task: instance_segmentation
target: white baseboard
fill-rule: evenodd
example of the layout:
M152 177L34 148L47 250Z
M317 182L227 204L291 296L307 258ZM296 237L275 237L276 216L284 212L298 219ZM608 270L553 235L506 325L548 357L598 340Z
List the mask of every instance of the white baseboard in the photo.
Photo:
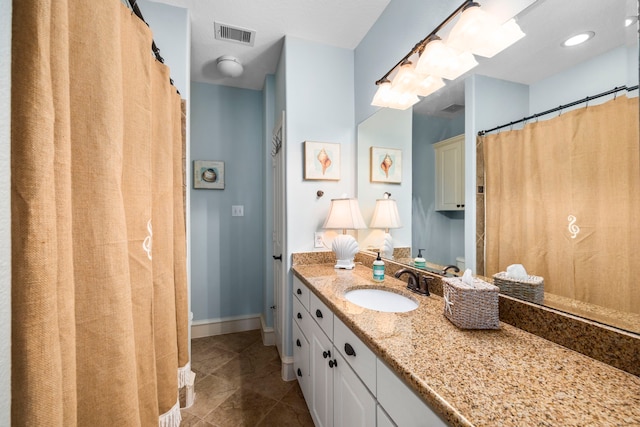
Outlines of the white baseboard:
M266 326L264 316L260 316L261 329L261 333L262 337L263 345L268 346L275 346L275 333L273 327Z
M281 359L281 374L284 381L291 381L296 380L296 376L294 370L294 364L293 357L285 357Z
M193 321L191 328L191 338L199 338L238 332L261 329L261 314L253 314L255 315L238 316L219 319L212 319Z

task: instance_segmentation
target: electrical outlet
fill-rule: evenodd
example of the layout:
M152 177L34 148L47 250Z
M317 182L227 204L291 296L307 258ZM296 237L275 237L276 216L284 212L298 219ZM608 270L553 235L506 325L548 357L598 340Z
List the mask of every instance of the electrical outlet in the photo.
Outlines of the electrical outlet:
M244 216L244 212L243 210L244 206L242 205L233 205L232 208L232 216Z
M324 234L323 232L314 232L314 248L323 248L324 246L323 242Z

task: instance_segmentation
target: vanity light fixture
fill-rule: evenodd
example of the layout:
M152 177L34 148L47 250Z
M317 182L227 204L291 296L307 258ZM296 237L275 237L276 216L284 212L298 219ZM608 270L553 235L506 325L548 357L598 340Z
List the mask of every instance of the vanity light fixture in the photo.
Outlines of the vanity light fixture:
M408 54L404 57L380 79L375 83L378 87L371 105L399 109L406 109L418 102L420 96L425 97L436 91L445 85L442 79L454 80L479 64L472 55L474 54L490 58L525 36L513 18L503 24L492 15L480 9L480 5L472 0L466 0L426 37L415 45ZM453 27L446 41L441 40L437 33L459 15L459 18Z
M393 259L393 254L394 248L392 236L389 232L389 229L403 227L400 219L396 201L390 198L390 193L385 193L383 199L377 199L372 219L370 224L370 228L383 229L385 230L384 242L380 248L380 255L388 259Z
M337 269L353 269L355 266L353 260L359 249L356 239L352 235L347 234L347 230L362 229L367 228L366 224L362 216L357 199L353 198L342 198L340 199L332 199L328 215L324 223L323 228L328 229L337 229L342 230L342 234L337 235L333 240L332 245L332 249L336 256L337 261L335 267Z
M584 43L594 37L595 33L592 31L589 31L572 36L565 40L562 44L563 47L572 47Z

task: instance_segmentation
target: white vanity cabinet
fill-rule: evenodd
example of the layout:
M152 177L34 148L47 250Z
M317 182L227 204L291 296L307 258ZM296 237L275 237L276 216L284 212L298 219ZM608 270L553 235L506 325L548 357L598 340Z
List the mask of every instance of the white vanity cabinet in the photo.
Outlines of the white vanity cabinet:
M294 276L294 309L293 314L294 366L315 426L322 427L421 426L446 426L431 409L382 362L321 300ZM299 287L303 287L300 294L295 290Z
M465 138L463 134L433 144L435 152L435 180L436 210L441 211L464 210L465 204L465 198L464 183L465 179L464 162L464 154Z

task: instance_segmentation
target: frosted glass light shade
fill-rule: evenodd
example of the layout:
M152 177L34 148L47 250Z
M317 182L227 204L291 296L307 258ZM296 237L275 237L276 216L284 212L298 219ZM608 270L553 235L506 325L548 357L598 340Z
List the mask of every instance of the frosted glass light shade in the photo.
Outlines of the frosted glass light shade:
M397 73L392 81L392 86L393 90L398 92L405 93L412 93L419 82L414 66L411 62L408 61L401 65Z
M503 50L525 36L513 18L502 25L494 16L481 10L479 6L472 6L463 11L458 21L452 29L447 40L447 44L451 47L460 51L468 51L474 54L489 58Z
M440 77L432 76L425 76L420 82L416 89L417 95L425 97L435 92L446 85Z
M461 52L448 46L441 40L437 39L429 42L420 56L416 66L416 73L426 75L441 77L450 80L454 80L466 72L478 65L478 63L470 52Z

